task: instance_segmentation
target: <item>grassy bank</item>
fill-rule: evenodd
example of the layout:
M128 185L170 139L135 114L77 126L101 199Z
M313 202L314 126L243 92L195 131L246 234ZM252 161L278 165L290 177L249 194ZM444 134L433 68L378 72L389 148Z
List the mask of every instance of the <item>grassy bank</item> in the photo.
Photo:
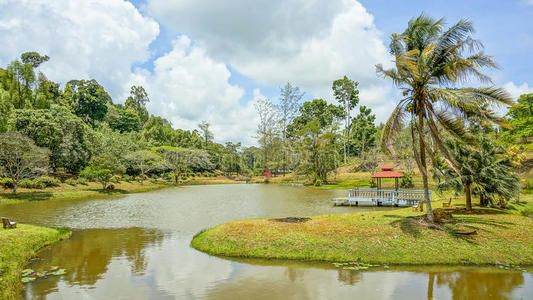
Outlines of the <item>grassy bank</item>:
M65 199L84 199L97 198L122 194L146 192L175 186L173 183L161 180L155 181L147 181L142 184L137 181L113 183L115 189L110 191L101 189L101 183L90 182L86 185L79 184L75 185L71 185L63 183L58 186L41 189L35 189L19 188L16 195L12 194L12 189L0 189L0 204L6 204L30 201L38 201L52 199L62 200ZM241 181L237 181L229 179L225 177L198 177L184 182L178 185L195 185L244 183Z
M473 214L460 209L454 211L455 224L443 224L441 230L420 226L417 221L421 213L413 212L411 208L390 211L370 212L316 216L304 223L287 223L264 219L239 220L223 224L198 234L191 243L194 248L215 255L238 257L274 258L337 262L358 261L374 264L488 264L504 263L526 265L533 265L533 218L520 215L514 210L502 210L483 208L476 208ZM468 235L461 234L474 231L478 234ZM441 207L440 203L435 202L435 207Z
M70 236L71 232L66 229L58 229L19 224L16 229L10 229L8 230L0 229L0 299L18 299L22 288L21 279L21 271L31 257L33 257L39 249Z

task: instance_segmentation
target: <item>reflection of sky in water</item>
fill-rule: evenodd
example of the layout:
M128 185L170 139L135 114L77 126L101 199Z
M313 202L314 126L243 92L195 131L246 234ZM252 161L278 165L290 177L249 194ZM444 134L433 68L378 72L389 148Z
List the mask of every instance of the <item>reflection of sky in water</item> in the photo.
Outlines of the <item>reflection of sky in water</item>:
M432 281L432 296L437 299L463 298L484 299L492 295L491 299L533 299L533 281L531 273L511 273L477 272L467 269L456 272L434 272L430 269L358 272L292 262L278 262L265 265L251 264L218 258L196 251L189 246L192 235L203 229L235 219L262 217L300 216L353 211L360 208L332 207L330 198L341 196L346 192L264 185L200 186L170 189L109 199L35 202L1 207L3 212L20 222L56 226L65 226L77 229L70 240L56 244L41 253L43 259L30 266L40 271L54 264L67 269L68 274L60 278L51 278L35 281L27 286L27 298L46 296L47 299L308 299L427 299L429 286Z

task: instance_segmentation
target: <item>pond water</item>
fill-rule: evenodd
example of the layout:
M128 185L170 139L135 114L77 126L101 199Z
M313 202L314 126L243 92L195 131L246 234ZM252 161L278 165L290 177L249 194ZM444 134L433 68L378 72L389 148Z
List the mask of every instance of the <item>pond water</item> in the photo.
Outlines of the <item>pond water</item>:
M253 299L470 299L533 299L533 273L474 267L399 267L361 272L335 269L329 264L284 261L238 260L213 257L189 247L192 236L201 230L232 220L245 218L303 216L390 208L332 207L330 198L345 196L346 191L317 189L274 185L257 185L243 184L179 187L139 194L132 194L117 198L29 202L2 206L0 212L22 223L48 226L73 228L72 238L56 244L41 252L38 258L29 267L40 271L56 265L67 270L66 275L38 280L27 284L23 296L28 299Z

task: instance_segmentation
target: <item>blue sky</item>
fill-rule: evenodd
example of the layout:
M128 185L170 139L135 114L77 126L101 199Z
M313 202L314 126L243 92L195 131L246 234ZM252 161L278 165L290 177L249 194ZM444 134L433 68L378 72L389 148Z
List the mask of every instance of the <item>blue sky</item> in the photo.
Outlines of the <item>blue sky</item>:
M361 104L371 108L380 123L385 120L398 100L398 90L391 83L376 76L375 64L391 64L392 58L387 50L391 33L404 31L409 20L423 12L434 18L445 17L450 25L463 17L472 20L477 30L474 36L485 44L486 53L493 55L502 68L490 73L496 85L506 88L514 97L533 92L533 60L530 56L533 48L533 0L488 1L476 0L463 1L307 0L174 0L75 0L5 0L0 2L0 34L4 42L0 50L0 66L5 66L26 51L36 51L51 56L50 60L40 68L50 79L63 84L72 79L96 79L119 104L125 100L132 85L142 85L150 95L149 112L167 118L175 128L195 129L202 120L210 122L217 141L241 141L246 145L254 144L258 119L254 104L259 99L265 97L277 102L280 87L289 82L305 91L304 101L317 97L332 101L331 82L345 75L359 82Z

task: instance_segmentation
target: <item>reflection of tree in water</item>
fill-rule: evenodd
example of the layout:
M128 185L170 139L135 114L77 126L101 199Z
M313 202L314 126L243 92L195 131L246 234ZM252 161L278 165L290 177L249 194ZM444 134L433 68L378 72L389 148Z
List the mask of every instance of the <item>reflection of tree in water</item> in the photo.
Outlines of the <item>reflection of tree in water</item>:
M132 273L141 274L146 270L146 263L144 253L145 247L160 243L163 239L163 235L154 230L147 230L139 228L130 228L126 229L104 229L75 231L70 240L63 242L57 244L42 253L43 260L31 266L37 270L45 269L56 265L67 270L67 274L61 279L73 284L93 285L107 270L107 268L113 257L124 256L131 264ZM30 290L33 285L39 285L38 290L41 292L50 291L56 288L58 280L48 280L37 281L29 285Z
M304 270L301 268L287 267L284 273L291 282L295 282L297 279L302 278L304 274Z
M428 295L428 299L433 298L433 286L436 278L437 286L447 285L451 291L453 299L508 299L511 292L516 288L524 283L524 278L521 272L483 272L479 271L465 271L446 273L429 273Z
M338 270L338 281L342 282L348 285L354 285L362 280L362 272L358 271L350 270Z

